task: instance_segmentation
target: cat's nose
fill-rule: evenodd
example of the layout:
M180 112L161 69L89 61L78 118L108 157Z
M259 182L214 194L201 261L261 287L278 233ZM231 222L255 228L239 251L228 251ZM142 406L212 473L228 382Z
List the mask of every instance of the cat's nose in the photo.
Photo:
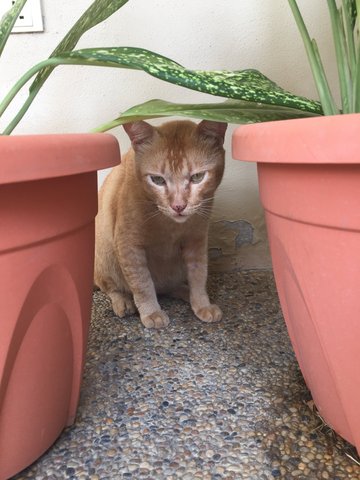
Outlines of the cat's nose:
M176 213L180 213L184 211L186 207L186 204L172 204L171 207Z

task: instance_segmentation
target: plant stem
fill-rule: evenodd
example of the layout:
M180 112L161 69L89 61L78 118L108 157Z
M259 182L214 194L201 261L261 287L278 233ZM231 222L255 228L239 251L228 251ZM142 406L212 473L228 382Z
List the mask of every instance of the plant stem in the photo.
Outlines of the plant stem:
M360 0L356 0L355 4L356 8L356 16L353 20L353 27L352 36L354 44L355 54L355 62L353 76L352 80L353 94L353 113L360 113L360 31L359 33L360 25Z
M52 57L35 65L24 74L15 84L4 98L0 104L0 117L1 117L17 94L34 75L48 66L55 67L59 65L72 64L80 64L79 60L68 59ZM5 129L2 135L9 135L23 117L30 106L34 98L38 92L35 88L31 93L18 113L15 117Z
M319 78L321 79L321 83L318 86L318 90L320 98L322 98L322 96L330 95L331 100L336 110L335 115L339 112L335 104L335 102L332 96L325 73L318 47L316 42L315 39L312 39L312 46L314 54L314 55L319 66ZM327 113L324 115L330 115L335 113Z
M4 130L1 135L10 135L14 129L18 124L21 120L29 108L31 104L38 92L38 89L31 94L30 93L22 107L13 119Z
M325 115L333 115L339 113L329 87L324 70L320 61L319 63L317 53L315 53L313 44L297 4L295 0L288 0L291 9L303 40L312 71L315 82Z
M335 48L337 62L337 66L341 93L343 113L349 113L352 102L352 92L350 76L347 55L345 44L344 32L342 25L339 11L336 4L335 0L329 0L327 1L331 19L332 31Z
M354 102L354 113L360 113L360 45L358 48L357 54L356 69L355 78L353 83L353 87L354 91L353 90Z
M41 62L33 67L24 74L15 84L4 98L0 105L0 117L5 111L11 102L24 85L39 71L47 66L56 64L55 59L48 59Z
M349 3L350 0L344 0L343 5L343 21L345 30L345 34L347 54L351 76L353 78L355 77L356 65L356 52L354 32L352 27L351 16L351 7Z

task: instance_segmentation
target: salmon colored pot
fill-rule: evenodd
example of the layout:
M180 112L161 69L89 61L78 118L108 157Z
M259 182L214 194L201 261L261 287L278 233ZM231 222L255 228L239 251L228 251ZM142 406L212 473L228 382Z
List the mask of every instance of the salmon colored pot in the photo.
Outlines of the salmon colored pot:
M93 281L94 235L94 218L97 212L97 170L118 164L120 160L118 144L114 136L102 134L84 134L80 135L56 135L0 137L0 303L1 307L0 330L0 480L7 479L33 462L53 443L65 426L74 421L79 395L90 315Z
M360 113L258 124L239 127L233 136L233 155L236 159L257 162L260 194L265 213L275 278L282 308L293 347L303 374L320 414L331 427L360 450L360 296L359 292L360 278Z

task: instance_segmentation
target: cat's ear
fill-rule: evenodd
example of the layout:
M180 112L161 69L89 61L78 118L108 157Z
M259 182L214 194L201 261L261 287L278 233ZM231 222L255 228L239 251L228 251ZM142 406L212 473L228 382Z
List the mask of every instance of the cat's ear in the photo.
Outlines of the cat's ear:
M222 144L224 143L225 134L227 127L227 123L213 121L207 120L203 120L198 124L197 128L200 135L207 137L214 138Z
M133 147L136 151L140 147L149 142L153 137L155 130L151 125L144 121L137 121L139 122L127 123L123 125L123 126L131 141Z

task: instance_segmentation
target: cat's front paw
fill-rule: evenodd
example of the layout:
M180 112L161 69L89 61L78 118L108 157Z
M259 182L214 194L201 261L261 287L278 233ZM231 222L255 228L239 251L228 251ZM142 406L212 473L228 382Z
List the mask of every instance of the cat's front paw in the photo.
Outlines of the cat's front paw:
M158 329L166 327L169 325L169 319L167 315L164 311L160 310L158 310L149 315L141 317L141 320L143 324L146 328L154 328Z
M196 316L201 320L208 323L220 321L222 317L222 312L220 308L215 304L210 304L209 306L203 307L195 311Z

